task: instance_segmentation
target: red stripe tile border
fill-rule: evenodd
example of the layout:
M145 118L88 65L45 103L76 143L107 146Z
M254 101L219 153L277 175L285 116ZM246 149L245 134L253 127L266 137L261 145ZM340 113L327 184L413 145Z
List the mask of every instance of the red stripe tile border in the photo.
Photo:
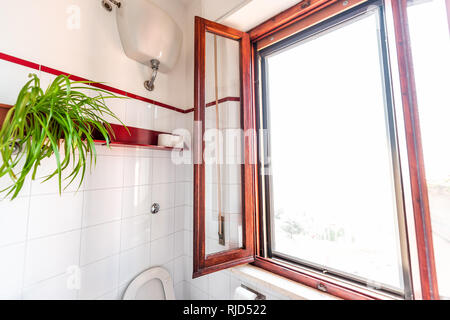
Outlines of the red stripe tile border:
M71 80L78 81L91 81L91 80L49 67L32 62L9 55L0 52L0 60L3 60L20 65L37 70L39 70L56 76L60 75L64 75L68 76ZM117 94L158 106L164 108L178 112L186 114L194 111L194 107L186 110L157 101L122 90L107 85L103 83L94 82L91 85L97 88L101 89ZM229 101L240 101L240 97L226 97L219 100L218 101L219 104ZM215 105L217 103L214 101L207 104L206 107L210 107Z
M8 55L0 52L0 59L3 60L17 64L30 68L37 70L40 70L40 65L35 63Z
M68 76L71 80L78 81L89 81L89 80L84 78L73 75L59 70L55 69L42 65L41 66L41 71L57 76L62 75Z

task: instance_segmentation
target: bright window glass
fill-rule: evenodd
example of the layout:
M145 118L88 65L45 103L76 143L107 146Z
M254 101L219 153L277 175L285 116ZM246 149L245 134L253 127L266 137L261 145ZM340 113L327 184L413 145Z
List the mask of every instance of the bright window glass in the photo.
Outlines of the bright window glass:
M450 299L450 148L450 42L449 27L445 0L434 0L428 1L412 2L408 9L408 14L416 87L418 102L425 167L429 196L429 200L432 223L434 249L438 280L438 286L441 297L445 299Z
M332 30L302 41L266 58L270 137L271 191L272 198L271 213L271 249L273 254L355 278L371 286L392 288L399 291L403 290L403 283L396 201L387 120L379 35L378 12L374 11Z

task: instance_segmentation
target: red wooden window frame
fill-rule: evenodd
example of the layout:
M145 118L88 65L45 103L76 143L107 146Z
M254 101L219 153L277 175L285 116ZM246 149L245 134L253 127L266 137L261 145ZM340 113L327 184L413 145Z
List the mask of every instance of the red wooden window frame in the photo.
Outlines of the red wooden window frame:
M256 137L254 132L255 122L251 90L251 60L250 39L248 34L199 17L195 17L195 100L194 119L198 125L196 129L194 143L194 219L193 278L238 265L254 261L254 224L257 196L255 192L256 180ZM203 152L206 147L202 137L205 130L205 40L206 32L239 41L240 45L241 107L243 129L247 133L244 142L245 151L243 168L243 197L242 201L243 215L243 248L234 249L209 255L205 254L205 165L203 159Z
M431 224L421 142L419 121L407 17L407 0L384 0L390 43L390 59L397 67L390 70L399 82L401 99L394 99L404 118L404 128L398 128L405 132L409 173L413 212L411 219L414 226L415 246L409 243L409 247L415 249L419 268L420 288L413 288L417 298L426 299L439 299L431 229ZM324 275L312 272L306 269L294 266L279 260L265 258L259 255L261 244L259 233L261 213L259 212L258 175L254 173L255 167L251 167L254 199L251 201L255 218L254 241L251 245L254 249L254 256L250 256L247 250L244 257L227 253L214 257L205 264L204 253L198 244L204 241L204 232L197 232L204 229L204 220L194 211L194 277L230 267L240 263L252 261L254 265L303 284L326 291L331 294L344 299L362 299L366 300L389 299L393 297ZM367 0L304 0L249 31L251 43L251 77L254 84L252 94L254 99L248 100L252 107L245 110L252 122L248 124L255 129L256 102L259 85L255 70L257 63L256 51L262 48L362 3ZM203 120L200 111L205 102L201 100L201 77L204 85L204 60L203 65L203 70L196 64L195 82L196 106L195 120L199 121ZM196 35L207 30L224 36L231 37L227 32L234 31L236 35L243 34L239 31L206 21L197 24L200 18L196 18ZM196 191L202 176L202 165L194 165ZM204 189L195 193L195 205L199 208L204 202ZM196 43L196 58L204 51L204 43ZM446 1L450 29L450 0ZM248 179L244 187L250 188ZM246 230L246 234L251 234L254 230ZM253 142L251 152L255 152Z

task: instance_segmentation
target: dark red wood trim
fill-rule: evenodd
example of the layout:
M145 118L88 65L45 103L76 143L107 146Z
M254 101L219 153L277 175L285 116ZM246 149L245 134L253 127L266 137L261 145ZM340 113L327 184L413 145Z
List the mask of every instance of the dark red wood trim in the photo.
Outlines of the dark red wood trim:
M69 76L71 80L78 81L93 81L88 79L81 77L62 71L46 66L38 64L9 55L0 52L0 60L6 61L27 67L54 75L64 75ZM181 113L187 113L191 111L186 110L144 97L135 94L116 88L109 86L103 83L99 83L94 81L91 85L98 88L108 91L112 93L124 96L151 104Z
M412 57L408 25L407 8L407 0L386 0L385 2L388 9L392 12L393 24L396 47L401 93L401 100L404 117L410 181L413 204L413 209L415 229L415 233L417 245L422 295L422 299L428 300L433 299L439 299L434 254L427 186L424 165L418 109Z
M218 102L219 104L231 101L238 102L240 102L240 97L224 97L226 98L219 99ZM217 102L213 101L208 103L207 102L206 107L208 107L215 106Z
M448 22L449 32L450 34L450 0L446 0L447 18Z
M205 35L205 25L200 17L195 17L195 44L194 85L194 179L194 198L193 247L193 278L201 275L204 268L205 254L205 221L204 217L205 207L205 167L203 161L203 155L204 145L203 134L205 130Z
M317 24L367 1L368 0L336 0L338 1L325 2L304 14L294 22L276 31L270 33L270 36L261 37L257 42L257 49L260 50L299 32Z
M231 97L227 97L219 99L218 102L220 104L231 101L238 102L240 101L240 97L233 97L229 96ZM213 101L206 104L206 107L210 107L215 106L216 102L214 101ZM194 112L194 108L192 108L184 111L184 113L187 113Z
M323 4L330 4L335 2L338 0L304 0L291 7L266 21L249 31L250 37L252 41L258 40L290 25L310 14L317 11L318 7L323 8Z
M278 261L257 256L252 264L254 265L268 271L279 275L289 279L303 284L315 289L322 288L327 293L340 298L348 300L390 300L395 298L390 296L381 294L361 287L357 287L353 285L340 282L330 277L324 276L303 270Z
M205 112L206 108L205 97L205 40L206 32L210 32L224 37L239 41L240 47L241 99L231 98L225 98L231 101L240 101L243 112L242 125L244 130L255 128L252 109L252 89L250 76L251 72L250 55L250 40L248 34L242 32L196 16L195 21L195 58L194 75L195 79L194 92L194 118L195 122L194 135L194 234L193 278L224 269L239 264L251 262L254 258L254 216L255 210L254 177L256 169L253 151L255 146L253 134L244 140L245 162L243 166L243 199L242 203L243 213L243 248L234 249L206 256L205 247L205 166L203 162L203 155L205 144L203 140L203 134L205 130Z
M239 265L251 263L255 261L253 256L248 256L250 257L245 257L227 261L222 263L214 264L210 266L205 267L200 270L196 271L193 272L193 278L196 278L212 273L226 269L238 266Z

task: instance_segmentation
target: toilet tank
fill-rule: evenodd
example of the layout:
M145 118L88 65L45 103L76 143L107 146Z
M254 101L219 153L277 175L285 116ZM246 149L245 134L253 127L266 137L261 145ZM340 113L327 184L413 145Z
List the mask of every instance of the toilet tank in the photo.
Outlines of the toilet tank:
M121 42L126 55L130 58L148 66L153 58L160 61L159 71L166 73L170 71L175 65L180 54L182 43L183 35L181 30L171 16L154 4L149 0L125 0L121 2L121 6L117 11L117 21Z

